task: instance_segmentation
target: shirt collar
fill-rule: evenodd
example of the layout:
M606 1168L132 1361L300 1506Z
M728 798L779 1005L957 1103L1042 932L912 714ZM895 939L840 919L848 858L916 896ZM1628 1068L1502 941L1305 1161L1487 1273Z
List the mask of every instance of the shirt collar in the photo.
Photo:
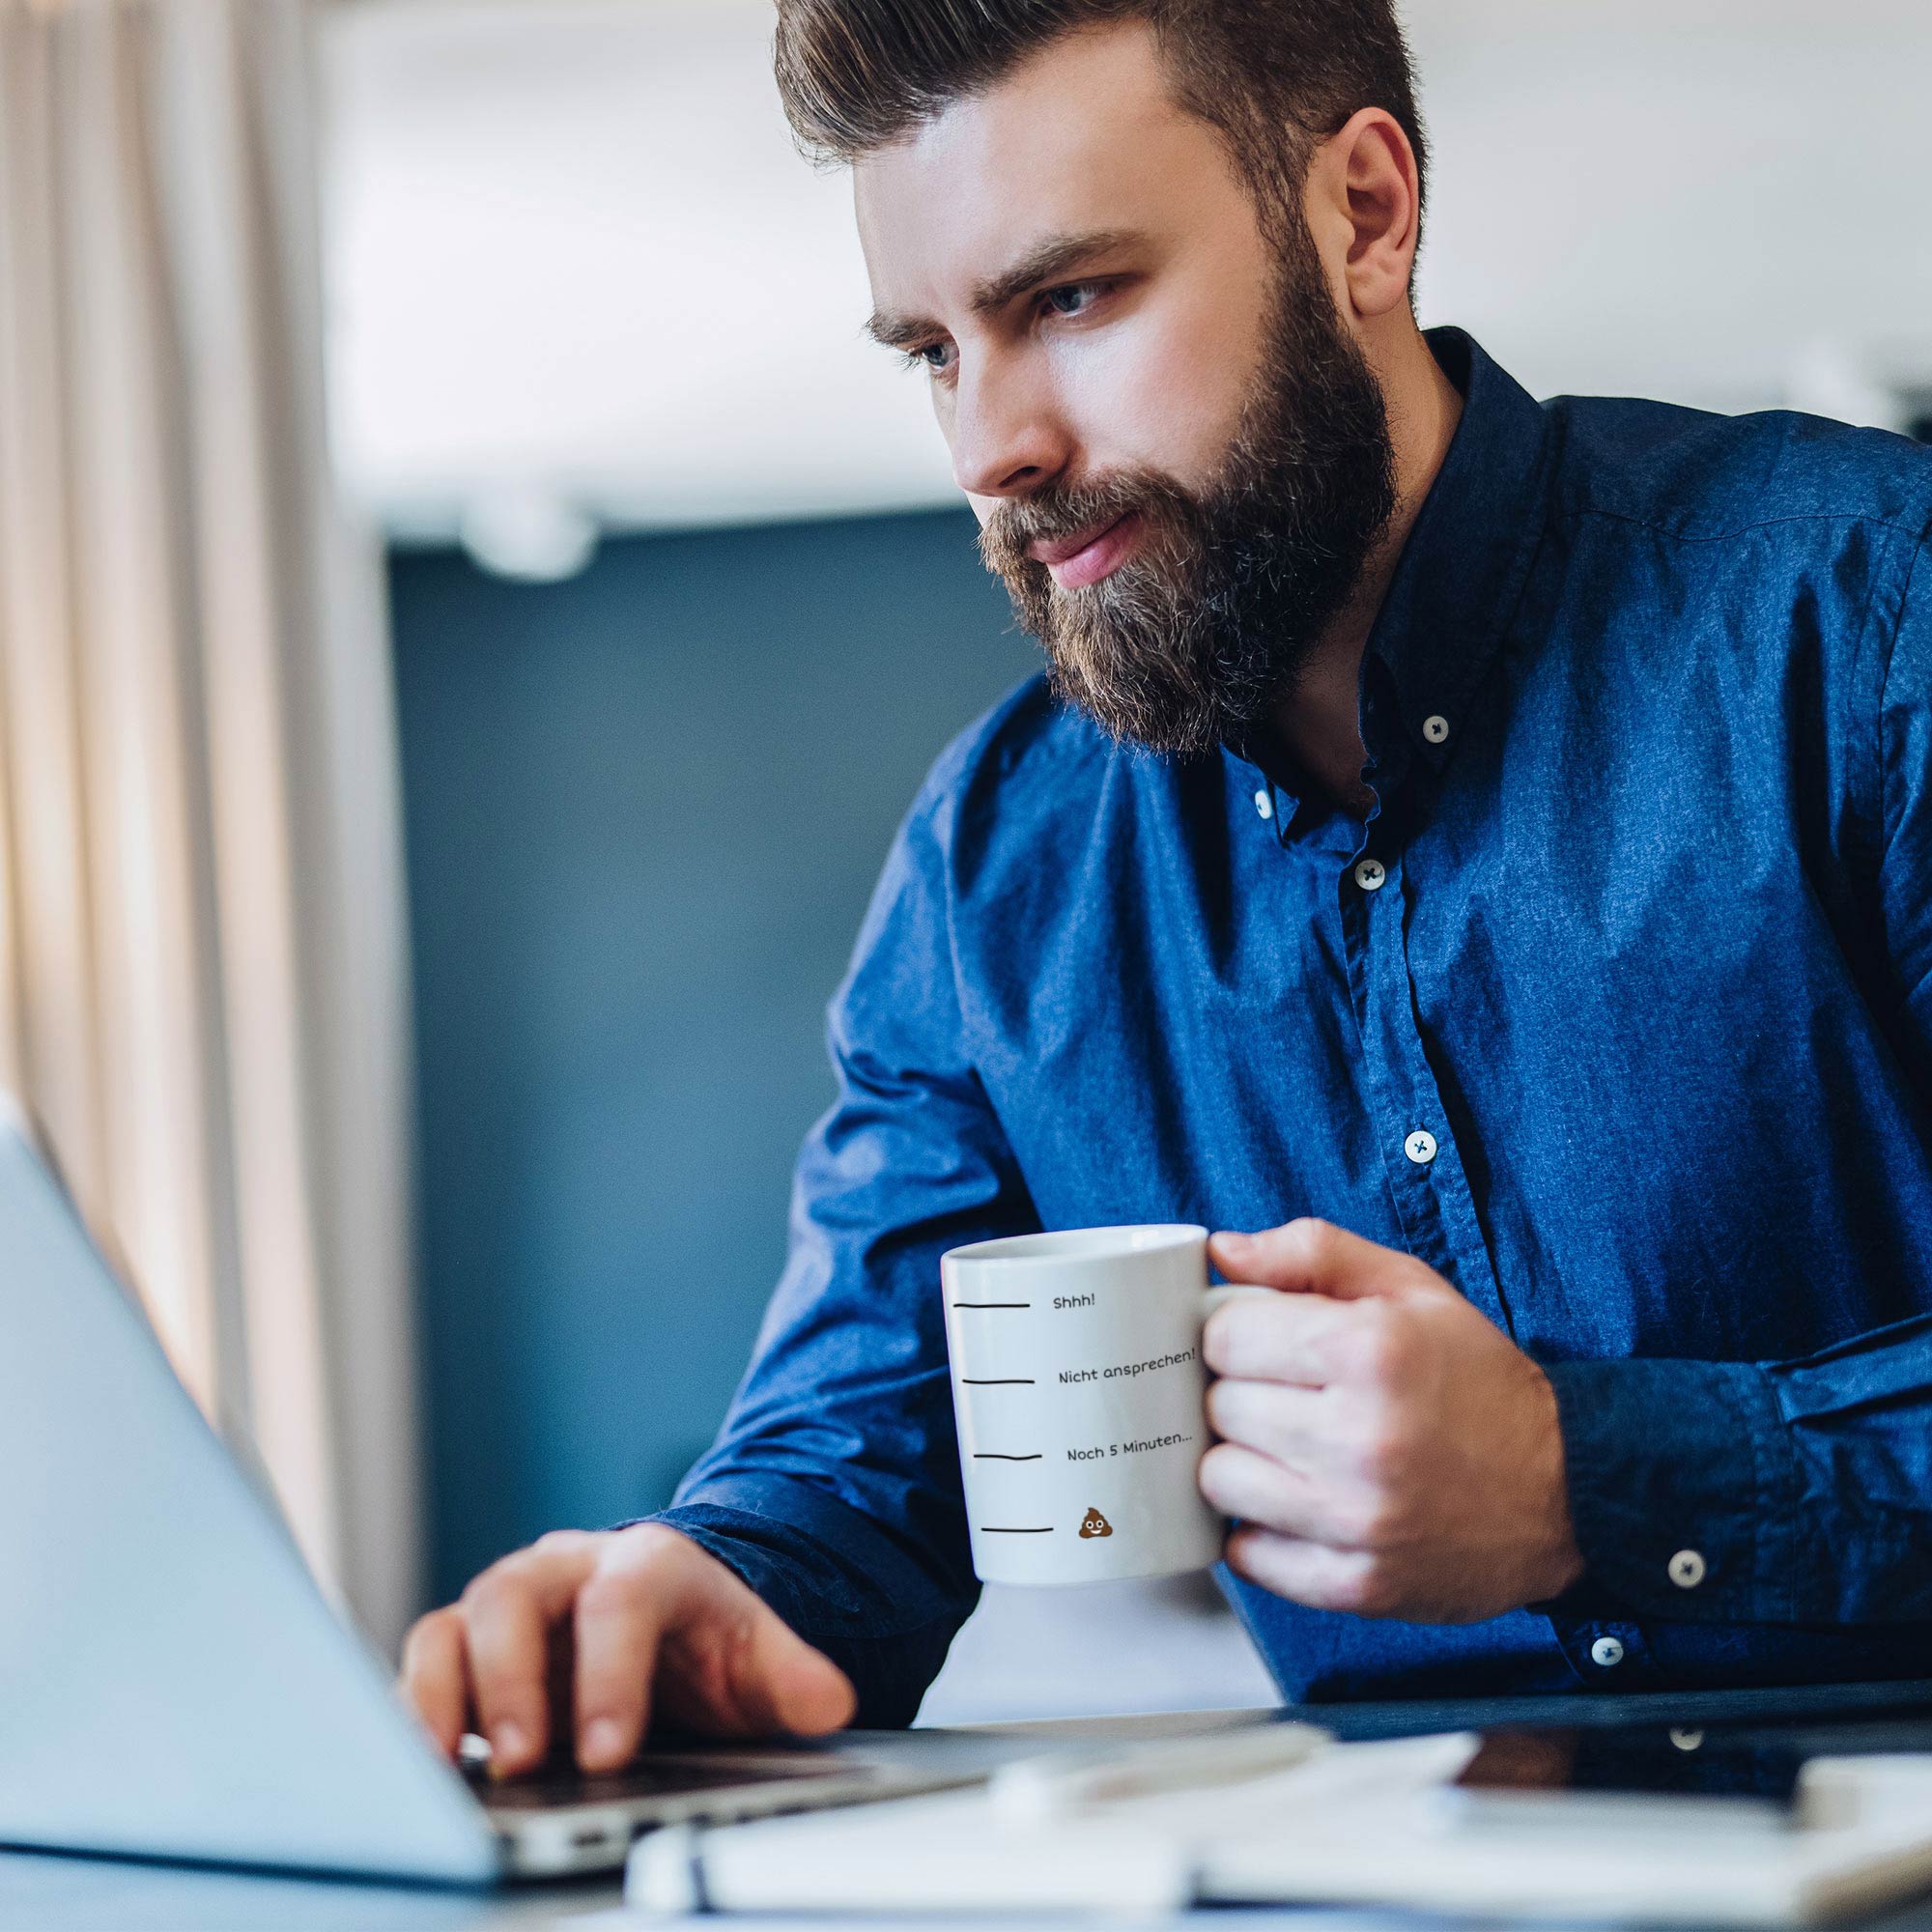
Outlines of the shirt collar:
M1424 332L1435 359L1463 394L1465 404L1447 453L1410 531L1369 638L1361 673L1362 718L1371 779L1392 788L1402 782L1410 756L1420 757L1433 774L1450 757L1516 606L1542 530L1547 489L1548 425L1543 408L1463 329L1443 327ZM1274 783L1274 830L1285 841L1298 800L1289 785L1300 780L1293 763Z

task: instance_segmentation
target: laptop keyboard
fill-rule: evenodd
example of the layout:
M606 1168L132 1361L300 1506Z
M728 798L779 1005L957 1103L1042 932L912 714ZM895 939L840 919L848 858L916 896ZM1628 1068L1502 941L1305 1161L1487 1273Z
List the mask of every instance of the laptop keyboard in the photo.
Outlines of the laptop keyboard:
M649 1754L615 1774L588 1776L566 1764L547 1766L530 1775L498 1782L491 1779L484 1765L466 1761L463 1772L480 1800L492 1810L533 1810L571 1805L622 1803L821 1777L863 1778L871 1775L871 1768L842 1760L772 1756L711 1760L697 1755Z

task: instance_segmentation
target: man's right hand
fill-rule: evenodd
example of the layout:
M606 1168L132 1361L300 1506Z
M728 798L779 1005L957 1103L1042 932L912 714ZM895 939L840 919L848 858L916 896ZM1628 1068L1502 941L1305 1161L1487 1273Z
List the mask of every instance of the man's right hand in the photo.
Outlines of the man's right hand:
M399 1685L445 1753L453 1757L465 1730L480 1730L491 1743L493 1773L506 1776L537 1767L565 1729L574 1728L576 1760L585 1773L612 1771L634 1756L654 1716L713 1738L822 1734L849 1723L857 1704L852 1685L837 1666L793 1633L733 1572L688 1538L660 1523L611 1531L556 1531L493 1564L470 1583L458 1603L423 1616L406 1638Z

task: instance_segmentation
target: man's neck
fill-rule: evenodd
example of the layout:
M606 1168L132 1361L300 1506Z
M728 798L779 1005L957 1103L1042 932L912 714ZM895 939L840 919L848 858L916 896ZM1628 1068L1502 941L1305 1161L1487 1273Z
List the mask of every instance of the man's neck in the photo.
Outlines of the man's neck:
M1387 357L1371 356L1386 396L1396 472L1397 504L1388 526L1367 564L1350 600L1304 665L1294 690L1275 713L1275 726L1284 746L1328 794L1358 814L1365 815L1374 797L1359 776L1367 754L1360 734L1358 696L1361 662L1369 637L1419 512L1441 468L1461 416L1464 400L1435 360L1418 329L1406 328Z

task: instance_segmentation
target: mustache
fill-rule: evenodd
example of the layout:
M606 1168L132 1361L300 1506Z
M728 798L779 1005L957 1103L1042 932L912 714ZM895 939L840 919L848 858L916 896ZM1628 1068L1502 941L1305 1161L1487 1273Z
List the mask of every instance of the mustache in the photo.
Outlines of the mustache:
M1028 554L1035 543L1063 541L1118 521L1136 511L1152 526L1182 522L1193 501L1174 481L1151 471L1121 472L1081 485L1052 486L1027 497L1009 497L996 504L979 533L978 544L985 567L1009 580L1044 576L1046 566Z

